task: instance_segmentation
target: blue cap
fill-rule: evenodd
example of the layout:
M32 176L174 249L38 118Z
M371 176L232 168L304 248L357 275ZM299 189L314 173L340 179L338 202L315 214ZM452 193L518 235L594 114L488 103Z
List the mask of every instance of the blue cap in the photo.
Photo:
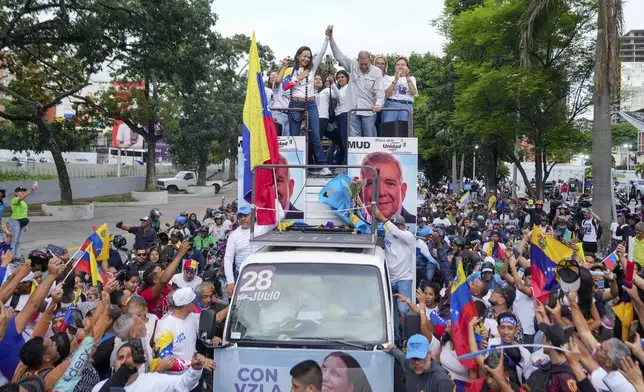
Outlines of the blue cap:
M407 346L407 350L406 359L425 359L429 353L430 347L428 339L424 336L420 334L414 334L408 341Z
M251 207L248 205L243 205L245 206L241 206L238 210L238 215L250 215L251 213Z
M175 222L182 224L182 225L186 223L186 218L182 216L178 216L175 218Z

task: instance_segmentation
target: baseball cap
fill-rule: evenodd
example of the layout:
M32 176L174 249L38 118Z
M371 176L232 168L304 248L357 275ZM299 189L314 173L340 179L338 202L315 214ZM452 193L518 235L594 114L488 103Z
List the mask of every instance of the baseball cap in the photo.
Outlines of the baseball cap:
M403 225L406 223L404 218L403 216L399 214L394 214L390 219L391 222L396 225Z
M557 269L557 273L559 277L559 281L562 291L566 292L577 291L580 287L581 280L580 277L580 268L578 264L575 260L564 260L558 264Z
M428 339L424 336L420 334L416 334L411 336L407 343L407 348L406 359L425 359L429 352L430 347Z
M500 285L496 284L494 290L498 293L505 299L508 304L508 307L512 305L516 297L516 289L512 286L508 284Z
M492 209L491 214L497 214L497 210L493 210Z
M14 191L15 193L19 192L23 192L28 190L27 189L23 187L20 186L14 189L16 190Z
M194 301L196 295L193 290L189 287L184 287L175 291L172 295L172 299L174 306L178 306L178 307L187 305Z
M551 342L553 346L562 347L565 343L565 335L563 329L555 325L551 325L544 322L541 322L538 326L539 330L543 332L547 339Z
M149 216L145 216L139 219L141 221L149 221Z
M192 259L186 259L184 263L183 270L186 271L197 271L198 267L198 263L196 260Z
M44 392L45 390L44 379L38 376L28 376L20 380L19 386L24 389L28 392Z
M238 215L249 215L251 214L251 210L250 206L246 205L241 207L240 207L238 211Z

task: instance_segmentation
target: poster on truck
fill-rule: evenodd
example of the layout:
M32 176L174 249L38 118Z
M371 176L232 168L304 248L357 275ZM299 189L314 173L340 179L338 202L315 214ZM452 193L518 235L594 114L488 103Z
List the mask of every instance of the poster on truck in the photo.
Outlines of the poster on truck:
M277 170L278 199L281 205L286 212L285 220L301 220L304 218L305 202L305 192L306 174L305 169L301 169L291 168L290 170L284 169ZM301 136L293 137L288 136L278 137L280 157L279 158L279 164L288 165L302 165L306 164L306 138ZM250 204L243 198L244 180L244 158L242 148L242 138L238 137L238 163L237 168L238 188L238 207Z
M215 360L218 365L215 371L214 382L214 390L218 392L249 392L253 391L274 392L291 392L291 368L302 361L311 360L315 361L322 367L323 379L323 390L334 391L393 391L393 357L383 352L317 350L308 349L223 348L215 350Z
M350 137L348 147L348 165L365 165L378 167L380 173L378 207L384 216L389 219L396 214L402 215L409 230L415 233L416 227L417 195L418 142L416 138L384 138ZM359 177L363 183L363 190L361 196L364 205L369 205L374 189L372 179L372 171L368 169L349 169L349 177Z

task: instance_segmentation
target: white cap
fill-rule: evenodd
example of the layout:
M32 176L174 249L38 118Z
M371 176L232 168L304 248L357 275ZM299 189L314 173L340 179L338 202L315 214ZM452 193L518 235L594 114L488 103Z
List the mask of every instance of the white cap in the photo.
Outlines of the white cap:
M496 262L494 258L490 256L486 256L484 259L484 262L490 262L494 264Z
M196 297L196 295L193 290L189 287L184 287L175 291L172 295L172 299L174 306L178 307L187 305L194 301Z
M24 277L20 282L20 283L24 283L33 281L34 280L34 276L33 272L29 272L29 274Z

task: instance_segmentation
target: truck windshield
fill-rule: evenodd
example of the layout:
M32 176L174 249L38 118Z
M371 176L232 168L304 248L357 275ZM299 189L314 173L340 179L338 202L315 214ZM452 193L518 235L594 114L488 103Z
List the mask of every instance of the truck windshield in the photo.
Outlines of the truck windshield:
M227 336L231 340L292 341L311 340L338 340L368 344L377 344L386 341L386 319L383 299L384 292L378 269L374 266L341 264L309 263L273 264L250 265L243 269L236 284L236 292L232 306Z

